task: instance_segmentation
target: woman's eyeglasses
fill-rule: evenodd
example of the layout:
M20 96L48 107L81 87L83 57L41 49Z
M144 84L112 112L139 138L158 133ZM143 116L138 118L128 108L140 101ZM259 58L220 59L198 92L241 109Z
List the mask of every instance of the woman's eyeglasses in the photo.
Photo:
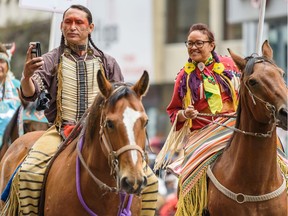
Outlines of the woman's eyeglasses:
M185 41L185 44L187 48L192 48L194 45L198 48L202 48L203 47L205 43L210 43L210 41L206 41L198 40L194 42L190 41Z

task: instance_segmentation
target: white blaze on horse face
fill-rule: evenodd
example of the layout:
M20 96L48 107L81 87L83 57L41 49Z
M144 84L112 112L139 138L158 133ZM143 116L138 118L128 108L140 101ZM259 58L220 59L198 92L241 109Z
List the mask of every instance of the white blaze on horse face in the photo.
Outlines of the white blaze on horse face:
M129 107L127 107L124 112L123 115L123 121L127 131L128 138L130 145L136 145L135 137L134 135L134 131L133 129L136 122L139 117L140 119L141 113L138 111L136 111L132 109ZM132 158L134 164L136 164L138 158L137 157L137 150L131 150Z

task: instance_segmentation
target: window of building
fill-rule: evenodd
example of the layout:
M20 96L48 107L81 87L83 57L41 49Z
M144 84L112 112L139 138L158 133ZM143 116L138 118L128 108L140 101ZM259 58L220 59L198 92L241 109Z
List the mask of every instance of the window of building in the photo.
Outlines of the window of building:
M224 0L224 7L225 15L223 17L223 22L224 26L223 31L223 40L229 40L242 39L242 23L238 23L234 24L228 22L228 1L230 0ZM231 5L231 2L230 3Z
M200 22L209 25L209 0L167 0L167 17L166 30L167 28L166 37L166 43L179 43L185 41L190 27L192 24Z
M277 65L283 69L284 71L288 71L287 60L288 56L287 55L287 47L288 41L287 36L288 38L287 31L288 31L287 24L287 17L283 18L284 19L271 20L269 24L269 31L268 35L269 43L271 46L273 50L273 57ZM287 78L287 73L286 75L286 80Z

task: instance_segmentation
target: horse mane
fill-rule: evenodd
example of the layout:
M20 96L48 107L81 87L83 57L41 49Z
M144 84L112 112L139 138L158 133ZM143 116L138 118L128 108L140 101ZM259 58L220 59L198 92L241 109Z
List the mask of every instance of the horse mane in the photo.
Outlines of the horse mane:
M246 75L251 75L253 72L253 68L255 63L262 62L268 62L274 65L275 65L275 62L271 59L266 58L268 57L263 56L259 56L259 55L254 53L254 54L251 55L245 58L246 61L246 65L243 71L241 72Z
M85 127L90 129L89 138L92 139L95 135L94 131L96 131L96 127L100 127L100 124L95 124L95 122L100 122L101 112L103 108L104 104L111 107L111 106L115 106L116 102L122 98L124 97L128 97L130 95L136 95L136 93L130 88L132 85L131 83L119 82L115 82L113 83L112 84L112 88L113 90L109 98L106 100L104 96L99 92L96 96L94 101L90 108L90 111L88 116L87 117L87 123Z
M15 113L13 115L5 129L4 132L2 139L2 146L0 148L1 149L4 143L5 142L9 142L7 141L11 140L11 136L14 124L15 125L17 125L18 116L19 114L21 104L17 109Z

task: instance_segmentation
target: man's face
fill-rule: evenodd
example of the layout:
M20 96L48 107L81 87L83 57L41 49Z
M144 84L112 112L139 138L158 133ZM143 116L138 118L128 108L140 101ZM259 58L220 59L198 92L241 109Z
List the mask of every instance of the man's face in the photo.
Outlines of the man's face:
M83 11L77 9L71 8L70 9L66 11L64 18L61 24L61 30L64 36L68 42L77 45L86 45L88 36L92 32L94 28L94 24L89 24L87 17L87 14Z
M6 76L8 72L8 65L6 60L2 59L0 59L0 82L4 81Z

